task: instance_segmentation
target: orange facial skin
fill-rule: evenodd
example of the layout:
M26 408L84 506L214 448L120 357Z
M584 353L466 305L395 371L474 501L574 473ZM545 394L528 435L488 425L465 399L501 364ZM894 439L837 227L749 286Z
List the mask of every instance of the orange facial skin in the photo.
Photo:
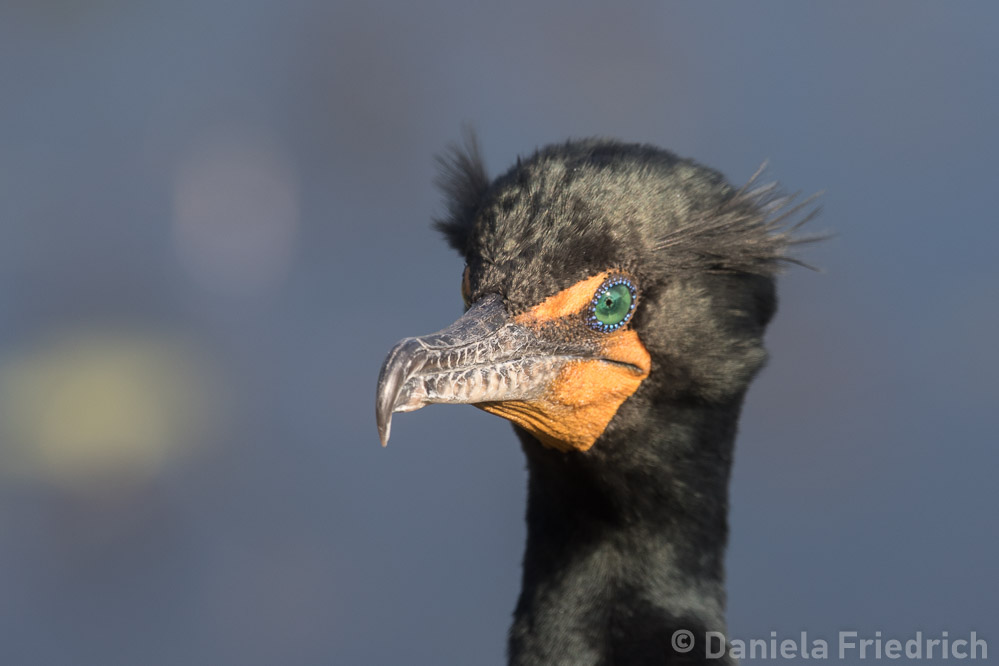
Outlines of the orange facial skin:
M626 327L613 332L601 334L599 357L567 359L561 370L540 398L528 401L485 402L477 405L481 409L508 419L531 433L545 446L563 451L576 450L585 451L592 447L624 401L633 394L651 370L651 358L635 331ZM583 315L590 306L594 295L611 273L605 272L582 281L552 296L514 319L516 323L533 328L551 327L585 327Z

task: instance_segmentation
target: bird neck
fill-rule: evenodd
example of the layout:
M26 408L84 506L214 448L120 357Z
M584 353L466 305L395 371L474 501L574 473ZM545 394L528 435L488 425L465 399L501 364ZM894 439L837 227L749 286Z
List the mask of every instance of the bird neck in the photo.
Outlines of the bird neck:
M740 398L728 407L707 408L700 404L624 405L612 427L590 451L565 453L545 448L527 433L518 430L528 459L529 479L527 516L528 534L523 566L523 585L510 634L510 664L663 664L680 657L684 663L730 663L724 658L710 660L704 652L705 632L725 632L724 552L727 539L728 483ZM670 645L675 631L688 630L695 636L694 650L680 655Z

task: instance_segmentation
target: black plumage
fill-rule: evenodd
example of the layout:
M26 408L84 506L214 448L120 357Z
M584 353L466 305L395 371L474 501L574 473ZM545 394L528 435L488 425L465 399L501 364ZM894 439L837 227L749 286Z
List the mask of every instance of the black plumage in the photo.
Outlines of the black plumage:
M727 658L706 659L702 641L706 631L725 631L724 554L727 536L728 484L738 417L747 387L766 360L762 335L776 308L775 275L789 258L794 219L814 215L772 186L732 188L719 173L655 147L604 140L586 140L545 147L490 182L473 140L444 156L441 183L447 202L447 215L436 223L467 263L464 287L469 304L502 301L497 320L519 322L553 296L605 271L627 275L636 283L640 298L628 325L651 357L651 368L589 447L553 447L521 425L514 425L528 463L527 539L521 592L509 638L511 664L642 664L727 662ZM484 402L460 392L469 372L489 372L511 384L506 366L475 361L463 376L440 374L455 361L399 361L460 337L460 322L439 336L403 341L385 363L379 389L379 426L387 440L390 411L414 409L431 402ZM601 345L603 338L576 322L573 314L541 328L549 350L516 356L555 355L549 339L562 335L568 345ZM677 628L693 631L696 645L690 653L676 653L670 639ZM441 398L439 383L446 380L461 395Z

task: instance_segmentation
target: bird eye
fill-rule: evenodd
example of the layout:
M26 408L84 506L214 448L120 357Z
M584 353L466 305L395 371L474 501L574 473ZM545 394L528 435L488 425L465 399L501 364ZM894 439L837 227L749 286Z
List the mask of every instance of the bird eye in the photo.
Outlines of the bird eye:
M618 329L629 321L634 310L637 298L637 292L631 281L623 277L615 277L606 281L596 292L591 303L588 322L591 327L600 332L610 332Z

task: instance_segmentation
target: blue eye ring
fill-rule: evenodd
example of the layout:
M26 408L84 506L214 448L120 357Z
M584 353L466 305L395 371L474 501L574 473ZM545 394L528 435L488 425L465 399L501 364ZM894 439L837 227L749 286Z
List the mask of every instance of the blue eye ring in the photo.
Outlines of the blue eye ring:
M624 327L632 318L637 302L638 293L636 287L631 280L623 276L612 276L605 281L595 293L588 308L586 316L586 323L592 329L602 333L609 333ZM609 321L602 321L598 314L598 308L604 298L609 296L619 298L625 295L629 295L628 304L622 303L618 307L619 313L611 313ZM607 314L602 312L604 319L608 318ZM624 309L627 304L627 309L623 313L619 311Z

